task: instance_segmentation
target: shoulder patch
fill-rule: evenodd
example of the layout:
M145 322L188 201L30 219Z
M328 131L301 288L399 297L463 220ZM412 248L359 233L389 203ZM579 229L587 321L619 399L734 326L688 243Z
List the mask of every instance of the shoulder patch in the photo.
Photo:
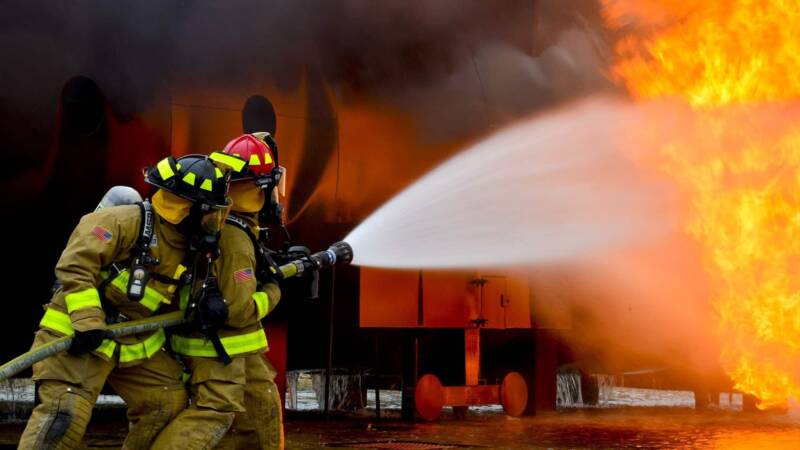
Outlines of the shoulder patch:
M92 229L91 233L96 237L103 243L108 243L113 238L113 234L108 230L98 225Z
M233 276L235 283L241 283L253 280L254 279L253 270L252 268L242 269L234 272Z

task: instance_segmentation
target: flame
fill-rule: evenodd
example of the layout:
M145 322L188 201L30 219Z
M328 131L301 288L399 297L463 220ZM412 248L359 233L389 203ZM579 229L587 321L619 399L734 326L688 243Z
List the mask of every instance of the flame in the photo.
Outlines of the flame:
M722 347L721 364L739 390L757 396L760 408L785 407L790 399L800 399L800 127L800 3L786 0L640 0L620 1L604 0L605 19L619 36L611 76L628 90L632 97L643 104L667 98L682 104L683 116L670 122L660 139L647 142L658 150L657 163L687 196L686 230L702 245L707 269L716 285L713 301L718 317L718 329Z

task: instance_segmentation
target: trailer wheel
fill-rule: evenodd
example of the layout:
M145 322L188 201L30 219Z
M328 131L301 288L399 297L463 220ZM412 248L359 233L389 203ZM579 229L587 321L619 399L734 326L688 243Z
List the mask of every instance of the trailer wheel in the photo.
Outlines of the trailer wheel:
M518 417L524 412L527 405L528 397L528 392L527 385L522 375L517 372L510 372L504 378L500 388L500 402L506 414L513 417Z
M417 412L426 420L431 421L436 419L439 415L444 405L444 394L443 387L439 379L434 375L430 374L426 374L418 380L415 390L415 403Z

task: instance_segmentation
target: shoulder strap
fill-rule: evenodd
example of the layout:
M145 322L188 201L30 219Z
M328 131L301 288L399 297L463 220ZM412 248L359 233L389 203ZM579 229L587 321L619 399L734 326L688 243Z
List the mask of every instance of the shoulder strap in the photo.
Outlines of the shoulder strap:
M248 224L241 218L233 214L229 214L226 219L226 222L229 224L235 225L246 233L253 243L254 247L259 243L257 238Z
M145 200L138 204L141 214L140 232L136 245L140 251L148 251L154 232L154 215L152 206L148 200Z
M253 233L247 223L240 217L234 214L229 214L226 218L226 222L237 226L245 231L249 231L251 235Z

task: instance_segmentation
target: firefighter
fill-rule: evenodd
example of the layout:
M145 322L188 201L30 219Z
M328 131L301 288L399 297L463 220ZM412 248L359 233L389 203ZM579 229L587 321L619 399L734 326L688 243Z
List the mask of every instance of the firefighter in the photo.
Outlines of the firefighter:
M267 132L241 135L229 142L223 152L241 157L249 162L247 173L241 176L235 175L231 185L232 212L222 233L249 254L258 249L264 250L257 241L259 218L269 226L283 226L282 209L279 199L285 181L283 169L278 165L276 144ZM284 440L280 393L274 380L276 371L264 353L248 355L245 359L246 388L245 393L246 412L237 414L232 428L216 449L284 449ZM274 310L281 298L280 291L265 268L256 272L260 289L255 295L261 296L261 292L268 292L262 317Z
M157 188L150 202L102 208L81 218L55 268L58 287L46 308L32 346L38 346L64 335L73 335L73 340L68 352L45 359L33 366L33 378L37 383L39 403L33 411L19 443L21 449L78 448L90 418L93 406L105 382L109 383L128 405L129 432L122 447L128 449L148 449L159 431L187 405L187 396L182 379L182 366L163 349L167 338L164 330L110 340L105 327L110 323L139 319L175 307L176 292L185 292L187 252L191 242L210 242L220 227L229 206L227 195L228 177L207 156L189 155L178 159L166 158L145 172L145 181ZM219 315L226 305L207 301L207 316Z
M183 450L212 448L219 442L218 448L284 448L280 397L274 381L275 371L264 356L268 348L266 335L259 321L277 305L280 298L280 290L275 282L258 275L266 269L258 260L258 215L278 183L281 173L268 144L253 135L245 135L228 143L223 153L244 159L248 164L244 171L233 174L230 186L230 196L233 202L231 214L220 236L220 257L215 261L214 270L230 312L227 326L220 330L221 341L230 360L227 365L211 344L200 335L174 334L171 341L173 351L185 357L187 366L191 369L190 386L192 404L164 429L155 442L155 449L173 448L178 439Z

